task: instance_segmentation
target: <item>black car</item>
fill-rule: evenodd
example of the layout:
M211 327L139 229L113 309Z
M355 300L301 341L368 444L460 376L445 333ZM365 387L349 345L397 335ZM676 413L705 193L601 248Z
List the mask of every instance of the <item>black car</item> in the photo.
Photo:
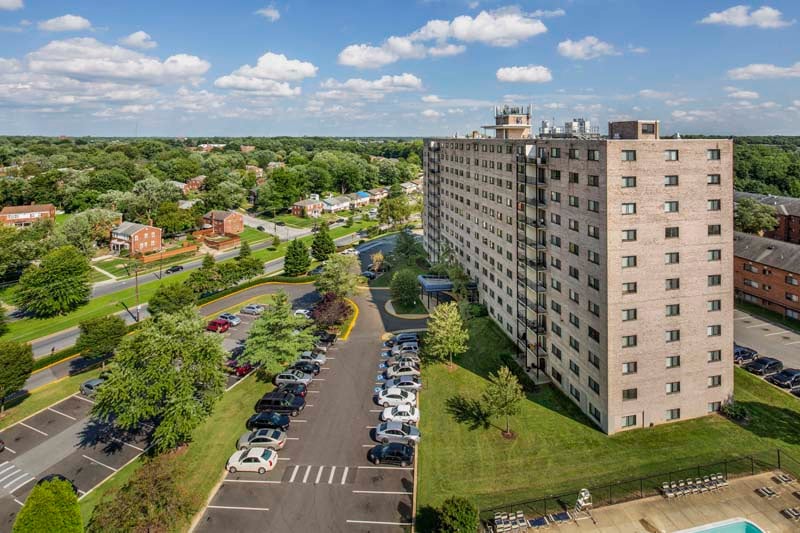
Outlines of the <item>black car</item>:
M419 334L415 333L403 333L396 335L384 342L384 346L388 347L392 347L396 344L401 344L407 342L419 342Z
M307 393L307 385L300 383L281 383L274 391L286 392L290 393L296 396L305 397Z
M734 349L733 354L734 358L734 362L740 364L744 364L754 360L758 357L757 351L747 347L734 344Z
M362 272L362 274L363 277L369 280L373 280L376 278L376 274L374 272L370 271L366 271Z
M769 357L762 357L752 361L744 366L745 370L754 374L764 376L768 376L780 372L783 368L783 363L776 359Z
M35 484L38 485L56 480L59 481L63 481L69 483L74 493L78 495L78 489L72 481L60 474L49 474L39 479Z
M277 390L265 394L256 404L254 408L256 412L267 411L290 414L292 416L297 416L304 408L306 403L304 398L293 394L287 391L281 391Z
M331 344L335 343L337 336L336 334L330 333L323 330L318 330L314 334L321 342Z
M285 226L286 224L286 223L282 221L278 221L274 223L276 224L274 225L279 226Z
M766 380L780 387L792 390L796 388L800 388L800 370L796 369L788 368L777 373L767 377Z
M324 270L324 265L320 265L309 271L309 275L320 275Z
M262 232L266 231L265 227L261 225L260 225L255 228L259 231L263 231Z
M315 376L320 373L320 365L313 363L309 361L297 361L291 365L290 369L297 369L305 373L310 374Z
M370 449L368 453L368 460L376 465L381 464L394 464L403 467L407 467L413 463L414 455L414 448L400 443L390 443L378 445Z
M4 451L5 449L5 444L3 440L1 438L0 441L0 452Z
M184 270L184 267L181 265L175 265L170 267L165 270L165 273L168 274L179 272Z
M264 410L253 415L246 421L246 430L267 429L278 429L282 431L287 431L290 424L290 418L286 415Z

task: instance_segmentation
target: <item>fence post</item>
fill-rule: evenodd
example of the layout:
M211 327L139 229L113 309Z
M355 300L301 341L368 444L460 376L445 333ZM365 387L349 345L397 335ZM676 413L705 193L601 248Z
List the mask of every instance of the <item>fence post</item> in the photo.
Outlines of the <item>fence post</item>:
M643 478L640 478L640 498L644 498L644 497Z
M609 505L613 505L613 485L609 485Z
M754 475L755 471L754 464L754 459L752 455L750 456L751 464L751 475Z
M777 450L777 462L778 468L780 471L781 467L781 451L779 447Z

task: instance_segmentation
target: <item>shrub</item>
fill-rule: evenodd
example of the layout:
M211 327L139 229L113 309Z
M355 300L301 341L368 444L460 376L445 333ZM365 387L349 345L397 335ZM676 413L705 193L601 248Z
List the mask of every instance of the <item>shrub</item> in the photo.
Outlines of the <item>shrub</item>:
M13 528L13 533L38 533L42 532L55 533L81 533L83 530L77 497L70 482L58 479L54 479L34 486L23 507L17 516Z
M453 496L444 501L437 511L437 525L436 530L441 533L473 533L478 530L479 522L479 513L477 507L470 501L465 498Z
M312 312L312 317L318 325L324 328L342 324L353 312L351 306L343 299L338 297L333 293L326 293L322 299Z
M745 406L735 401L731 401L726 403L721 407L720 412L729 419L740 422L747 422L749 419L749 412Z

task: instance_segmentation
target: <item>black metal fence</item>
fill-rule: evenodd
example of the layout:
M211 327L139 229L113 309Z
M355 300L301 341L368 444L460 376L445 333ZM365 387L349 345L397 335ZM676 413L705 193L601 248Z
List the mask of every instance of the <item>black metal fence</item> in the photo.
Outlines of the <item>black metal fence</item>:
M578 498L580 489L585 488L590 491L594 508L653 496L661 494L662 483L690 479L717 474L721 474L728 479L753 475L772 470L782 470L800 479L800 462L779 449L772 449L747 455L728 458L715 462L600 485L579 487L573 490L532 500L522 501L480 510L480 518L485 521L491 520L497 512L509 513L523 511L527 517L544 516L548 514L573 509Z

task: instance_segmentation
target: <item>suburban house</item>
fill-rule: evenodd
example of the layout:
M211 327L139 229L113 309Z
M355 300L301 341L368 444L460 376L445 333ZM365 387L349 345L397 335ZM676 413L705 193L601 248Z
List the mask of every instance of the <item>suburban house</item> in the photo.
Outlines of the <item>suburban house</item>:
M283 162L273 161L274 162L269 162L267 165L267 170L271 170L279 168L283 168L287 165Z
M388 196L388 189L385 187L380 187L372 189L368 191L370 195L370 203L378 203L382 200Z
M243 218L241 214L236 212L219 210L212 210L203 216L204 225L212 229L215 234L220 235L230 234L231 235L238 235L244 230Z
M400 185L403 190L406 194L410 194L418 191L419 187L413 182L404 182L400 184Z
M257 179L259 178L263 178L264 174L264 170L260 167L253 165L246 165L245 170L246 168L246 172L253 172Z
M346 196L350 199L351 207L355 208L362 207L369 204L370 200L370 194L364 191L357 191L359 192L349 194Z
M200 199L193 199L189 200L180 200L177 202L178 206L179 209L186 210L193 208L194 205L201 201Z
M319 199L318 195L312 195L312 197L296 202L292 205L292 214L296 216L302 217L317 218L321 216L323 211L324 205L323 201Z
M735 231L734 244L734 289L736 298L778 313L784 317L800 320L800 245Z
M175 180L170 180L166 182L172 185L181 192L181 194L185 195L187 194L186 187L186 183Z
M332 213L349 210L350 208L350 199L346 196L338 196L336 197L330 197L323 200L323 211Z
M800 198L787 197L734 191L734 203L746 198L750 198L762 204L771 206L775 209L778 221L778 226L773 230L764 232L764 236L770 238L793 243L800 244Z
M0 212L0 223L7 226L22 227L30 226L36 221L48 219L55 219L55 206L51 204L30 204L32 205L14 206L8 206L3 208Z
M256 147L252 145L241 145L240 148L240 152L245 153L249 153L255 151Z
M203 152L210 152L216 149L221 150L227 145L224 144L204 143L199 145L198 144L198 149Z
M111 237L110 246L113 251L127 250L132 254L144 254L161 250L162 246L162 230L157 227L130 222L123 222L111 230Z
M186 192L195 191L201 189L204 184L206 177L204 174L188 179L185 185L186 187Z

